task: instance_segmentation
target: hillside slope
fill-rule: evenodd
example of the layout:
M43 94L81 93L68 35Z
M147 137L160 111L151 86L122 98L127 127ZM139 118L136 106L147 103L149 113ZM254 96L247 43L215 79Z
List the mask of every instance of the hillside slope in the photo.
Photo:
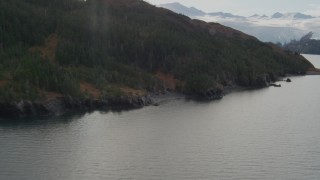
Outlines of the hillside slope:
M236 85L251 87L261 87L266 85L266 81L273 80L278 76L288 73L295 74L304 74L312 65L301 56L287 53L270 45L260 42L255 38L219 24L205 22L191 19L162 8L157 8L141 0L89 0L85 1L71 0L12 0L0 2L0 98L1 102L24 100L44 100L64 96L76 98L105 99L124 96L140 96L148 92L162 90L166 77L170 77L173 89L179 92L208 96L222 90L225 86Z

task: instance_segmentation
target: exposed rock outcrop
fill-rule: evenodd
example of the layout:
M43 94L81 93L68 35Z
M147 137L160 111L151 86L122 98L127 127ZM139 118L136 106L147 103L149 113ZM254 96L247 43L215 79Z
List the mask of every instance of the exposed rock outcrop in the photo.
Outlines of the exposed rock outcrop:
M74 99L70 97L60 97L42 102L21 101L17 102L0 102L0 117L26 117L41 116L62 115L68 112L79 110L87 110L98 109L102 110L115 109L130 109L139 108L150 105L154 103L150 96L143 96L141 97L124 97L114 98L106 100L98 100L88 99L82 100Z
M255 87L265 87L269 86L272 81L272 79L269 74L263 74L252 81L252 85L250 86Z
M281 84L276 84L272 83L271 85L270 83L270 86L277 87L281 87Z
M211 100L222 99L223 97L223 90L221 89L208 89L204 94L203 92L202 97L207 98L205 99Z

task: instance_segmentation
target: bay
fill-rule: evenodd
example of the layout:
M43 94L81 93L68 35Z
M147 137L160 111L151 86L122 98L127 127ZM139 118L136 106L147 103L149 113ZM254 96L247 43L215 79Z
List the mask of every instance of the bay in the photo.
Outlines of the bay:
M175 96L169 97L160 102L160 107L148 107L137 110L118 112L96 112L44 119L6 120L0 121L0 179L18 180L23 179L31 180L40 179L134 179L138 180L165 179L292 179L320 179L320 76L300 76L291 78L293 83L280 82L281 88L272 87L256 90L234 92L225 96L222 100L209 102L201 102L189 101ZM320 56L303 55L319 68Z

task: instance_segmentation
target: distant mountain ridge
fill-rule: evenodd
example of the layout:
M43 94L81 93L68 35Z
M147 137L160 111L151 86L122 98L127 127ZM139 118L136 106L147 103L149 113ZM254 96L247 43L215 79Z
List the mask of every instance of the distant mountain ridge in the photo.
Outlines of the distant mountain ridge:
M167 4L162 4L159 6L178 13L183 14L192 18L199 19L209 22L217 22L244 32L248 34L252 35L265 42L284 43L290 42L293 39L300 39L304 35L310 31L314 31L314 38L319 39L320 37L320 17L317 17L301 13L302 12L289 13L285 13L277 12L269 16L256 14L247 17L224 12L210 12L208 13L200 10L193 7L189 8L179 3L171 3Z
M200 10L195 8L196 7L187 7L177 2L173 2L175 3L162 4L158 6L161 7L168 9L177 13L182 14L189 16L203 16L207 14L207 13L204 12Z
M208 13L194 7L189 7L185 6L180 3L176 2L171 3L161 4L158 6L161 7L168 9L177 13L183 14L187 16L206 16L204 15L211 16L217 16L227 18L243 18L260 17L272 19L282 18L286 18L305 19L309 19L316 18L316 17L298 12L292 13L283 13L277 12L275 13L271 16L255 14L251 16L245 17L246 16L235 15L231 13L221 12L210 12Z
M245 17L241 16L234 15L230 13L219 12L215 12L207 13L194 7L187 7L177 2L173 2L173 3L160 4L159 7L165 8L177 13L182 14L188 16L203 16L207 15L214 16L218 16L228 18L243 18Z
M240 16L231 14L231 13L218 12L215 12L211 13L207 13L207 15L212 16L218 16L226 18L246 18L244 16Z
M274 14L270 17L273 19L280 18L286 18L301 19L311 19L316 18L316 17L309 15L303 14L298 12L296 13L289 13L283 14L278 12Z
M317 40L311 39L314 33L310 32L309 33L305 35L299 40L293 40L289 43L288 43L283 46L284 48L293 52L301 53L306 54L316 54L320 55L320 40Z

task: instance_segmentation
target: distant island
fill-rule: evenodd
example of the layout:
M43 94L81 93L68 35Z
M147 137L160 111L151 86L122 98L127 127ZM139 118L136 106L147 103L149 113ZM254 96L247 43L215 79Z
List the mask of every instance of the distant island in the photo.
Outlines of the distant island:
M177 14L164 8L158 8L140 0L57 0L53 1L43 0L10 0L0 2L0 117L17 117L60 114L70 110L78 109L117 108L132 108L152 104L149 94L170 90L192 96L204 97L208 99L221 98L225 88L237 86L250 87L265 87L280 76L288 74L305 74L313 65L300 55L289 53L272 44L263 43L253 37L228 27L215 23L208 23Z

